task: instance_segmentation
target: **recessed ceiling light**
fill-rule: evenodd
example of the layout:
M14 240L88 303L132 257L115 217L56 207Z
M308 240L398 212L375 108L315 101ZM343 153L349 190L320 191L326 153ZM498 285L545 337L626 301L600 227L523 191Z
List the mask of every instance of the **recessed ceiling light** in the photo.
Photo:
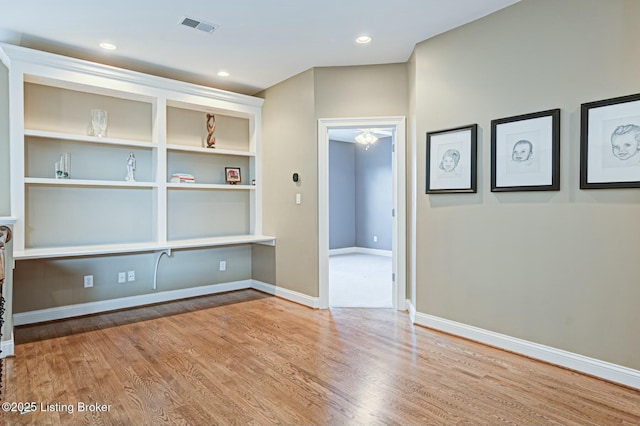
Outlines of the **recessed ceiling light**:
M106 50L114 50L118 47L117 46L111 43L107 42L103 42L99 43L99 45L100 47Z
M360 44L365 44L370 43L372 39L370 36L366 35L363 35L356 38L356 42Z
M224 71L220 71L216 74L220 77L228 77L230 74L228 72Z

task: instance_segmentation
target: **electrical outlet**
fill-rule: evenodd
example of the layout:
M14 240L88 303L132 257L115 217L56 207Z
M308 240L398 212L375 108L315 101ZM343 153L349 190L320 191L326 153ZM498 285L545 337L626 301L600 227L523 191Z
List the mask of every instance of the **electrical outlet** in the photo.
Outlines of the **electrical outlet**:
M128 271L127 281L130 282L135 281L135 271Z
M378 242L378 237L379 236L375 235L373 237L373 242L376 243Z
M84 276L84 288L89 288L93 287L93 275L88 275Z
M118 283L125 283L126 281L126 273L124 272L119 272L118 275Z
M220 261L219 268L220 271L226 271L226 261Z

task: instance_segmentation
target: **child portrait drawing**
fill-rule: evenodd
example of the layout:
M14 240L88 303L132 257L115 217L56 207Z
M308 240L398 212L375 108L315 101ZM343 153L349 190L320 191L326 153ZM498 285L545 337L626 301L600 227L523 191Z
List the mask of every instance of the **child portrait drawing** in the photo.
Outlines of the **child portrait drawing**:
M640 155L637 154L640 150L640 126L633 124L628 124L624 125L620 125L611 133L611 147L613 155L618 159L625 162L633 158L640 160Z

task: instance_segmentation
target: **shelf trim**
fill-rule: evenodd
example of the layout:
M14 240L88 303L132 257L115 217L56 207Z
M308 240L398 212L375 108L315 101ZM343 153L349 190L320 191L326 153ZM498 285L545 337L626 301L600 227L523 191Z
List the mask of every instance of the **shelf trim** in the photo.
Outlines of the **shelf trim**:
M214 237L207 238L188 239L169 241L165 243L157 243L151 242L118 244L96 245L61 247L39 248L27 249L20 251L14 251L13 258L19 260L91 256L128 253L147 252L194 248L201 248L232 245L257 244L263 244L275 246L275 237L260 235L238 235L234 236Z
M97 180L69 179L37 178L24 178L24 184L37 185L64 186L83 186L125 188L154 188L159 186L154 182L135 182L119 181Z
M215 149L183 145L167 144L166 146L168 151L174 151L191 152L202 153L212 155L223 155L240 156L255 157L256 153L255 152L235 150L223 149Z
M74 134L50 131L45 131L25 129L24 133L25 137L47 138L54 139L60 139L72 141L90 143L123 146L136 147L150 149L157 148L157 145L150 142L112 138L105 138L93 136Z

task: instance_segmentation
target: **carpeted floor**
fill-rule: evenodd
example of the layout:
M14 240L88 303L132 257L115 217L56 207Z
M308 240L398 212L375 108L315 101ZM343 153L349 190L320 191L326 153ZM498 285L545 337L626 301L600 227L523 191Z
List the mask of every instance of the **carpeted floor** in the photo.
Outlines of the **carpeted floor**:
M393 307L392 296L392 258L383 256L357 253L330 255L329 262L329 277L330 281L329 292L329 304L333 307L365 307L386 308Z

